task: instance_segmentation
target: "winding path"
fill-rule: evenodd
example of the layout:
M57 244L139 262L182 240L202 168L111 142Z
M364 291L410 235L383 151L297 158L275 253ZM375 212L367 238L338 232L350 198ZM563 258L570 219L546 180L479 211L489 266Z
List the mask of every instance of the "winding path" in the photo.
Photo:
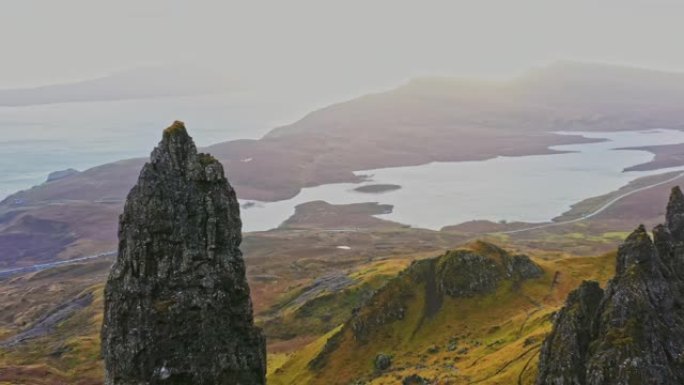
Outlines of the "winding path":
M594 211L577 218L565 221L547 223L514 230L489 232L484 234L512 234L535 230L581 222L597 215L601 213L617 202L627 197L642 191L665 184L670 183L680 178L684 177L684 172L681 172L675 176L659 182L632 190L616 197L607 202ZM0 278L6 277L26 272L42 270L62 265L66 265L103 257L115 255L117 251L109 251L103 253L66 260L23 267L5 270L0 270ZM358 232L359 228L351 228L347 229L327 229L321 231L330 232ZM306 230L293 230L296 231L308 231Z
M101 253L72 259L46 263L32 265L30 266L21 267L4 270L0 270L0 278L6 277L28 272L39 271L62 265L67 265L84 261L115 255L117 251L109 251Z
M680 178L684 177L684 171L675 176L666 180L662 181L627 192L612 199L594 211L580 217L570 220L565 221L548 223L515 230L491 232L486 234L511 234L534 230L570 224L580 222L595 216L601 213L617 202L636 193L661 185L669 183Z

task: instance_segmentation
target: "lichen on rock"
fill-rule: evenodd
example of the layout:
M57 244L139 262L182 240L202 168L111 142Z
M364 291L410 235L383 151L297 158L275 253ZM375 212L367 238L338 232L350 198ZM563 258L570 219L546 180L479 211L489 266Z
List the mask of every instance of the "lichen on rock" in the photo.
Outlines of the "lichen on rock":
M143 167L137 183L129 193L119 225L119 251L105 288L105 309L102 333L102 351L105 363L106 385L179 384L215 385L264 384L266 364L265 341L259 329L254 326L251 301L241 251L241 221L235 192L225 178L222 165L210 155L199 154L183 123L176 122L164 131L162 140L152 153L150 161Z
M570 295L565 306L556 317L552 331L543 344L539 365L538 385L625 385L642 384L663 385L684 383L684 318L682 273L684 264L684 197L677 186L672 191L666 214L666 224L655 227L652 241L643 225L628 236L618 250L615 276L603 291L595 283L585 283Z

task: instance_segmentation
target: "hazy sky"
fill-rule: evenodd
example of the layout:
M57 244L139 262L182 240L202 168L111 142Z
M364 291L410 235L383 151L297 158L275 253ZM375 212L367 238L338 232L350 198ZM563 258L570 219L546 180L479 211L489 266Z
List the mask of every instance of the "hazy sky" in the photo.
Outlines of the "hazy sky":
M560 59L606 62L684 71L684 52L681 48L681 39L684 34L684 1L632 0L555 0L383 1L295 1L268 1L82 0L0 0L0 88L42 84L94 77L118 70L141 65L186 62L214 68L255 87L296 87L356 94L364 88L388 87L412 76L431 74L488 77L504 77Z

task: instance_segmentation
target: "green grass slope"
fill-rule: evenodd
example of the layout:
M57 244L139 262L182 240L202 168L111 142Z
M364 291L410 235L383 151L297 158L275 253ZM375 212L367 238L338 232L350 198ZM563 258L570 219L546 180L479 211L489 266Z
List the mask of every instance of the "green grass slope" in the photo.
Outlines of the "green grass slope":
M384 286L342 326L300 350L269 374L269 384L397 384L413 374L443 384L531 384L536 374L536 362L540 345L551 326L550 317L563 302L568 292L585 279L607 280L613 272L612 255L590 258L572 258L549 261L535 257L510 271L511 261L522 260L490 243L476 242L461 249L450 251L439 257L416 262ZM379 354L391 356L391 365L384 369L376 368L375 361ZM533 263L542 270L537 272L529 269ZM528 271L523 278L519 271Z

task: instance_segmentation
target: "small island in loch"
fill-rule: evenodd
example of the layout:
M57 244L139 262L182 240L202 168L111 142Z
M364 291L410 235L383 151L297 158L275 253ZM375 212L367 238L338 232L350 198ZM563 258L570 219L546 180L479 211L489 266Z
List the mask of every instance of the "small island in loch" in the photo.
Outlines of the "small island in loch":
M375 184L371 185L366 185L360 186L354 189L354 191L364 193L369 193L378 194L396 190L401 189L401 185L391 184Z

